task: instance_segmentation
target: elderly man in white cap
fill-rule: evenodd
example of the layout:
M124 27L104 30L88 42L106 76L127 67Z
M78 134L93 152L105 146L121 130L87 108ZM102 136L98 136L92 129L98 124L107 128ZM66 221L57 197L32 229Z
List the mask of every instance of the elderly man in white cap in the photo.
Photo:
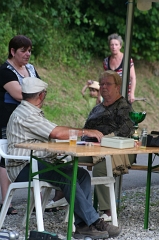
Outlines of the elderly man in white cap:
M15 155L29 155L30 151L26 149L15 148L14 145L18 143L47 142L51 139L69 139L69 127L62 126L58 126L45 118L41 108L46 95L47 84L38 78L27 77L22 80L22 93L23 99L20 104L11 115L7 127L8 150L8 154ZM78 168L78 172L76 188L75 205L74 209L76 230L74 236L76 238L83 238L88 236L94 239L101 238L105 238L118 236L121 230L117 227L104 222L104 220L99 218L99 214L95 210L92 205L91 186L90 174L84 168ZM29 162L24 161L20 162L21 161L8 160L6 167L10 181L15 182L28 181L29 171ZM70 180L53 170L39 175L40 179L44 179L54 181L54 185L60 187L68 203L70 202L71 187ZM90 137L96 137L99 142L103 134L97 130L78 129L79 136L83 136L83 133ZM48 153L47 151L38 151L33 153L35 155L49 161L55 159L56 155L52 153ZM68 175L72 175L72 165L60 169ZM46 168L42 163L38 162L38 166L39 170Z

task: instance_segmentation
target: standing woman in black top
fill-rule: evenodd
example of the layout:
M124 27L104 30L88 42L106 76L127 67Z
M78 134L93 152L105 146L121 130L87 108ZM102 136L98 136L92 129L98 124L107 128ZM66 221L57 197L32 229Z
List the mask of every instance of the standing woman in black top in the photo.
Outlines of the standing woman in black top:
M31 55L32 43L30 39L23 35L17 35L10 40L8 48L9 53L8 58L0 67L0 110L1 114L0 123L0 138L6 138L6 127L10 116L14 110L18 105L22 99L21 88L21 82L24 77L36 77L40 78L35 69L34 66L28 63ZM2 198L2 204L3 204L10 181L8 178L5 167L5 162L2 157L0 164L0 182ZM8 210L8 214L17 214L17 211L11 205Z
M118 73L121 78L122 78L123 68L123 61L124 55L121 51L122 46L123 42L122 37L116 33L109 35L108 38L108 42L111 54L111 55L105 58L103 64L103 66L106 71L108 70L112 70ZM132 57L130 60L130 76L128 90L128 99L130 103L133 103L135 99L136 78L136 76L134 64Z

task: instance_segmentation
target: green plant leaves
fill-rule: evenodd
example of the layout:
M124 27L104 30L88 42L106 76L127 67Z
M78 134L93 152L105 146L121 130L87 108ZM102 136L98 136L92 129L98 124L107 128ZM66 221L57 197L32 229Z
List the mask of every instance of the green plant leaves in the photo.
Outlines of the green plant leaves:
M33 45L33 56L41 62L42 62L45 57L48 61L63 62L70 65L72 60L74 65L78 58L84 63L93 55L97 55L104 58L105 54L109 53L109 48L107 42L108 35L114 32L119 33L125 40L127 5L124 0L101 0L97 1L73 0L40 0L42 1L34 0L20 0L12 1L0 1L0 20L1 55L1 59L5 59L7 52L7 44L13 35L18 34L24 34L31 38ZM159 29L158 25L159 19L159 3L153 3L150 11L139 11L135 4L133 31L132 38L132 49L131 53L133 58L140 59L145 59L150 61L159 60L159 56L158 52L159 46Z

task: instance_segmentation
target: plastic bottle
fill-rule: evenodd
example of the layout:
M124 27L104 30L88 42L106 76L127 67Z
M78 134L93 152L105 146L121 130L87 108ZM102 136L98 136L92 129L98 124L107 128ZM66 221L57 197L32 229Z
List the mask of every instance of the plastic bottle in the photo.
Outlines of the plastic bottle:
M141 133L140 140L141 144L140 145L141 148L146 148L147 142L147 129L145 128L143 128Z

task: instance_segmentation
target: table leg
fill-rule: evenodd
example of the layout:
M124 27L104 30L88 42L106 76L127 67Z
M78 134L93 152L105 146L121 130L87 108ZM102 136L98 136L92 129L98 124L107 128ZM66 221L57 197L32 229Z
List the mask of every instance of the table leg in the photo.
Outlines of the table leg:
M29 239L28 238L29 223L29 216L30 202L30 197L31 183L32 168L32 151L31 149L30 160L30 164L29 173L29 177L28 192L27 206L27 210L26 223L25 236L25 240Z
M152 161L152 153L149 153L148 158L148 166L147 177L146 192L146 197L145 210L144 225L144 229L148 229L149 212L150 196L151 179L151 175Z
M76 182L77 178L78 162L78 157L74 157L73 165L73 169L71 187L70 205L69 210L68 228L67 236L67 240L71 240L72 234L72 224L73 220L74 208L75 195L76 191Z

